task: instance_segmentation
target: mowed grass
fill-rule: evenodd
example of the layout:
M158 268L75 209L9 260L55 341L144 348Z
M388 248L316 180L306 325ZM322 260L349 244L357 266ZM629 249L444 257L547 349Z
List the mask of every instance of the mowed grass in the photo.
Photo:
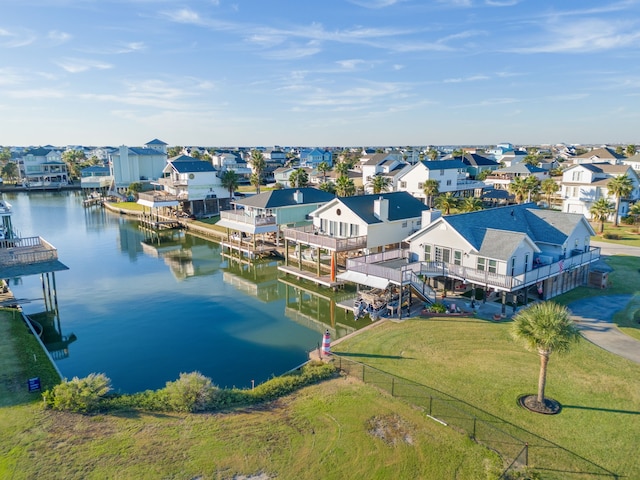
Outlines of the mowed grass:
M516 402L519 396L536 392L540 359L511 338L508 330L511 322L499 323L470 319L414 319L398 323L387 322L337 345L334 351L393 374L433 387L466 402L468 410L481 417L490 419L494 416L521 428L515 430L495 419L496 424L530 443L529 458L533 465L562 470L568 467L568 463L583 464L577 458L551 448L535 436L543 437L608 470L628 478L640 478L640 464L637 460L638 440L640 436L640 366L609 353L583 340L567 355L552 355L549 365L546 394L563 404L562 413L554 416L534 414L520 407ZM575 478L568 476L547 474L544 478Z
M261 407L220 414L152 414L138 413L85 416L44 410L35 404L0 408L0 422L3 432L0 443L0 478L24 479L43 478L88 479L144 479L174 478L232 479L243 475L251 478L306 479L338 479L355 478L378 479L434 479L447 478L472 479L497 478L502 466L496 455L460 434L427 418L423 412L352 379L338 378L303 389L292 395Z

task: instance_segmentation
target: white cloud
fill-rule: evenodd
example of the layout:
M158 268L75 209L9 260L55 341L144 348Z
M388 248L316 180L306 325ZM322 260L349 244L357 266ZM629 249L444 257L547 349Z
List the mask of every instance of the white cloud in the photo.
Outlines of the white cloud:
M490 79L490 77L485 75L475 75L473 76L465 77L461 77L445 79L443 83L455 83L470 82L488 80Z
M506 0L502 1L490 0L485 0L485 4L489 6L498 7L505 7L514 6L521 2L519 1L521 0Z
M34 34L27 30L25 30L18 32L14 32L4 29L0 28L0 47L15 48L27 46L35 42L37 37Z
M110 64L90 59L68 58L58 60L53 62L65 70L70 73L79 73L94 69L99 70L106 70L114 67Z
M392 6L407 0L349 0L351 3L361 7L373 9L386 8L384 7Z
M65 32L57 31L58 30L53 30L48 32L47 36L48 40L52 42L56 45L62 44L68 42L72 37L71 35Z

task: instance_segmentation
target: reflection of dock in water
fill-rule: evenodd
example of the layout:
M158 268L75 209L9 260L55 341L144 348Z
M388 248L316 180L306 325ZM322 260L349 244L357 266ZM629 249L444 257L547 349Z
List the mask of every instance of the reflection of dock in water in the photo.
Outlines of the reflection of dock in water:
M40 338L54 360L60 360L69 357L69 345L77 340L76 335L72 333L68 335L63 336L59 318L55 312L48 311L29 315L28 317L31 322L37 324L40 328L36 329L41 331Z
M224 282L230 284L240 291L256 298L264 302L270 302L284 298L284 290L278 281L277 261L273 260L258 260L250 261L244 258L240 258L221 253L222 258L226 260L227 264L224 268L223 277Z

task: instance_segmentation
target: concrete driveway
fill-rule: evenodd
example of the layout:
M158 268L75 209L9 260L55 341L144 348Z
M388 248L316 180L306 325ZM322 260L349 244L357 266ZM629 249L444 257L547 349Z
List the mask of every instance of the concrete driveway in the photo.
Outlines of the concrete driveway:
M613 315L618 311L623 309L631 299L633 295L609 295L582 299L567 305L572 313L572 317L584 337L596 345L610 352L640 364L640 341L622 333L612 321Z

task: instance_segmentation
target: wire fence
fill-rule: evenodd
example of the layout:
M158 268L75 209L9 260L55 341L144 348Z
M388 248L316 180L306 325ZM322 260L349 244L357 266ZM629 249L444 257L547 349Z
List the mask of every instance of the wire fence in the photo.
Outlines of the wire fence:
M529 477L520 476L523 471L535 471L545 479L569 479L574 480L604 478L618 479L618 475L552 442L481 410L434 388L405 379L334 353L333 357L335 366L346 374L359 379L423 409L428 417L469 437L500 455L505 465L505 469L499 479L504 480Z

